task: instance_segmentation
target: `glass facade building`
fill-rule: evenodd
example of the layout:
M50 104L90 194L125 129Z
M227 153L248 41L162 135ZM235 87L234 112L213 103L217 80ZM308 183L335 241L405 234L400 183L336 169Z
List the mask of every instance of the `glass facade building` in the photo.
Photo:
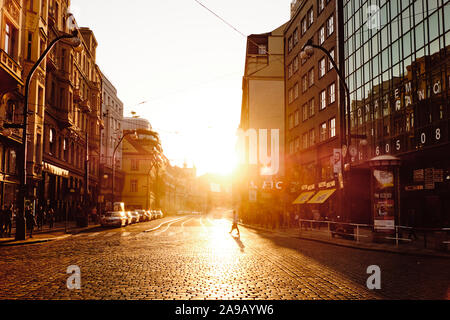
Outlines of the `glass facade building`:
M450 74L450 2L443 0L377 0L344 0L343 13L343 21L345 76L350 92L351 104L349 118L351 133L360 137L367 136L368 145L356 139L351 142L358 150L351 160L353 169L368 170L368 160L381 155L392 155L401 159L400 176L400 217L398 222L403 225L412 224L425 227L437 227L448 226L450 214L450 151L448 126L449 122Z

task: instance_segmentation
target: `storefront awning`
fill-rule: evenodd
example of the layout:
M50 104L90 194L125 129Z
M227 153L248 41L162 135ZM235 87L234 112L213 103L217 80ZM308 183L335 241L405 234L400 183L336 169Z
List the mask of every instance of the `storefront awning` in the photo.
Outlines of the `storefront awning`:
M312 199L308 201L308 204L321 204L328 200L334 193L337 190L335 189L329 189L327 190L323 190L318 192Z
M43 162L43 170L52 174L63 177L69 177L69 171L58 167L45 162Z
M299 197L291 204L303 204L307 202L314 194L316 192L312 191L308 191L310 192L304 192L299 195Z

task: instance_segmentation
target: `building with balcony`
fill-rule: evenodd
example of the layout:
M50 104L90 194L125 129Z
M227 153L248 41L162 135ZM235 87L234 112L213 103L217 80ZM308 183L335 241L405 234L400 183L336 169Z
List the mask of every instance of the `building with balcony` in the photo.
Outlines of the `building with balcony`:
M65 216L66 211L71 216L76 214L75 209L79 206L94 206L98 201L99 190L100 132L103 126L103 121L101 117L101 105L102 75L99 68L96 64L96 54L97 42L92 31L87 28L80 28L77 33L82 43L81 47L75 49L67 42L61 41L56 45L47 58L48 65L46 81L45 122L42 163L43 167L39 198L46 201L45 205L52 206L60 217ZM63 32L67 32L67 26L64 22L67 16L69 1L54 1L50 3L49 18L49 42Z
M2 126L6 123L11 124L21 124L23 121L23 87L24 83L23 78L23 40L21 31L25 22L25 14L24 1L20 0L0 0L0 160L0 205L8 205L15 204L19 181L19 171L17 165L21 152L22 134L22 130L18 129L6 129Z

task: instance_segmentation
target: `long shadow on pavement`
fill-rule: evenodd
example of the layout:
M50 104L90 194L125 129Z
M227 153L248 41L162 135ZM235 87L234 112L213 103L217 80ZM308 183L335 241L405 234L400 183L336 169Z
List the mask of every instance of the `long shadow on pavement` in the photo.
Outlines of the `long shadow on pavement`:
M376 265L381 268L382 289L373 293L380 295L386 299L450 299L450 275L449 260L444 258L426 257L371 251L342 247L289 237L284 237L266 232L253 229L248 229L253 231L260 237L269 240L278 247L294 250L300 254L305 256L324 266L337 272L347 279L364 287L369 276L366 271L369 266ZM286 253L287 257L292 260L301 268L302 261L301 257Z

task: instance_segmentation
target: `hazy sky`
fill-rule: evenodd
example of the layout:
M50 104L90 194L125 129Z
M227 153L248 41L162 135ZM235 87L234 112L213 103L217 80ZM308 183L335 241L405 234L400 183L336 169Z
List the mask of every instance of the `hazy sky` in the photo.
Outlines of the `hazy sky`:
M236 131L239 124L242 92L242 78L244 70L246 38L225 24L193 0L158 1L152 0L72 0L71 9L80 27L88 27L93 30L99 45L97 51L97 63L117 89L119 98L125 103L125 117L133 110L140 116L149 120L154 128L161 134L164 151L173 164L182 165L185 159L189 166L196 165L200 174L207 172L226 173L231 171L234 155ZM246 35L269 32L289 20L291 0L199 0ZM142 100L148 103L137 106Z

